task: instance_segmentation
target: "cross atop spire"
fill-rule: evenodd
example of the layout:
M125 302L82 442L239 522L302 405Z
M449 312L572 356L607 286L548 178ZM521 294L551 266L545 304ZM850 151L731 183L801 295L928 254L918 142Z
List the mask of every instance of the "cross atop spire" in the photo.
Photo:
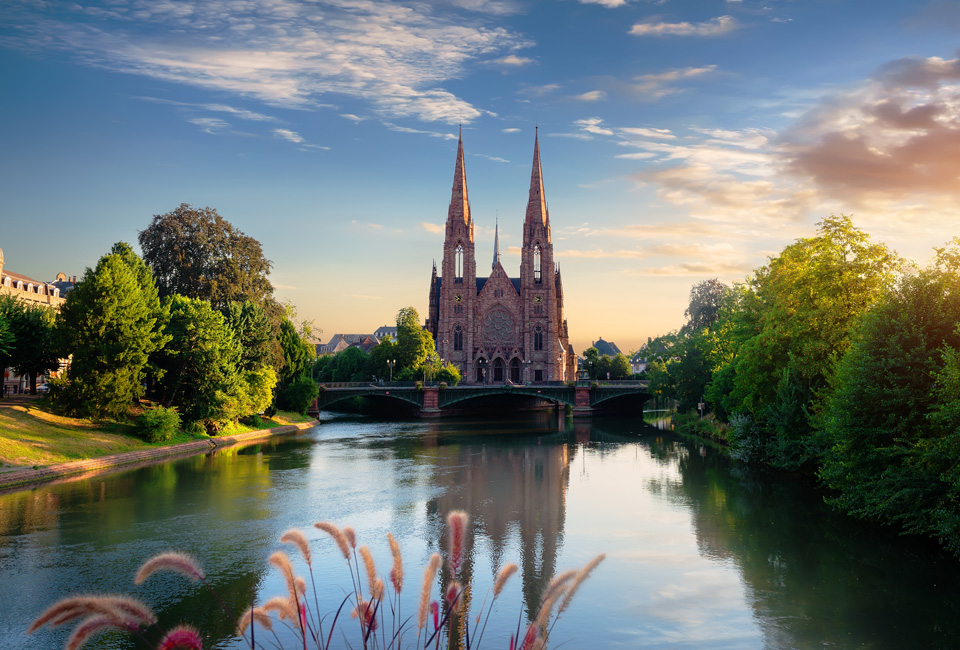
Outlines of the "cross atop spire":
M499 244L498 235L498 218L495 227L495 240L494 251L493 256L492 269L495 269L497 265L500 261Z
M470 224L470 213L466 180L464 158L462 136L462 127L461 127L459 136L457 157L451 199L448 211L448 222L458 219L462 220L464 224Z
M545 202L538 138L538 126L535 135L535 144L533 164L528 203L525 220L528 224L537 218L543 226L548 225L548 214Z

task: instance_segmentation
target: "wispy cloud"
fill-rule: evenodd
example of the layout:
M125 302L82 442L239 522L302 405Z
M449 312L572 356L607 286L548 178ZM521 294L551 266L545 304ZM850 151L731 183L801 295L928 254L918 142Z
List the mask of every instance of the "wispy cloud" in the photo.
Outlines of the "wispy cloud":
M444 225L427 222L421 222L419 225L422 229L432 234L440 234L444 232Z
M287 129L273 129L274 136L296 144L300 144L304 142L304 138L297 132Z
M618 131L629 136L638 136L646 138L663 139L673 140L677 137L668 129L643 127L620 127Z
M680 88L670 85L682 81L706 75L715 71L718 66L714 65L705 66L666 70L661 72L639 75L633 78L631 85L634 92L652 99L658 99L667 95L679 92Z
M188 120L191 123L201 127L204 132L212 134L218 133L230 127L230 124L219 118L204 117L206 118L195 118Z
M521 88L518 93L524 96L541 97L554 93L562 87L560 84L544 84L546 85L530 86L526 86Z
M573 123L581 128L585 132L598 135L610 136L614 135L614 131L603 126L603 119L595 117L577 120Z
M514 127L509 127L511 128L506 128L502 129L502 132L505 133L509 134L516 133L520 133L522 129Z
M365 0L329 0L313 3L277 0L267 3L252 3L242 0L158 2L133 0L129 3L114 3L93 14L76 5L68 16L44 9L42 5L20 4L6 14L6 24L16 24L16 35L4 38L5 44L21 48L66 50L88 65L255 97L270 104L297 108L314 107L336 96L360 98L382 117L409 117L427 122L468 123L481 115L483 110L441 88L444 82L460 77L470 62L506 55L531 44L527 39L503 27L489 26L429 3L406 5ZM506 13L513 3L464 0L458 6L488 13Z
M605 91L599 90L593 90L574 96L573 98L580 101L591 102L599 101L605 99L606 95Z
M390 122L384 122L384 125L389 129L396 132L414 134L426 135L431 137L449 140L457 140L458 138L456 134L447 132L430 131L401 126Z
M344 113L339 115L340 116L351 121L358 123L364 121L369 118L354 115L356 114Z
M509 163L510 161L501 157L493 156L482 154L476 153L478 154L469 154L470 156L482 158L488 160L495 162L504 163Z
M578 0L583 4L596 4L601 5L608 8L616 8L624 6L628 3L628 0Z
M351 224L367 229L378 231L383 230L384 226L380 224L369 222L364 222L356 220L351 220Z
M491 60L488 64L510 68L517 68L531 64L535 62L533 58L517 56L514 53L506 56Z
M735 18L729 15L723 15L704 22L695 23L685 22L670 23L666 22L647 22L635 24L628 33L632 35L643 36L666 36L670 35L687 36L716 36L729 33L739 28L740 24Z
M134 97L139 100L155 103L200 110L211 112L218 112L227 113L237 118L252 121L276 122L278 118L253 111L223 104L207 103L193 103L146 96Z

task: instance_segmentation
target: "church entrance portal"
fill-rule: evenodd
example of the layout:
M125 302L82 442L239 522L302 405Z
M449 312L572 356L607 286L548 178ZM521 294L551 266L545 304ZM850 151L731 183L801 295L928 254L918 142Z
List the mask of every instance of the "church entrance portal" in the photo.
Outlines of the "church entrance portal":
M511 382L516 383L520 383L521 380L520 375L520 364L519 359L514 358L511 363L510 368L510 372Z
M493 382L503 382L505 378L505 365L502 359L497 358L494 362L493 367Z

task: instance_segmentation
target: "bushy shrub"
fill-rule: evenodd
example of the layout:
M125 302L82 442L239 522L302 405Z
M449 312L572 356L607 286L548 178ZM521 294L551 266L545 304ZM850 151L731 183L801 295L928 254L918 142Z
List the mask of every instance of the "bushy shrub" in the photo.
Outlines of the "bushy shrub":
M729 432L730 443L729 452L732 458L741 462L752 464L763 462L766 455L766 446L760 426L748 415L740 414L732 416L729 423L730 427Z
M289 385L280 390L277 396L277 408L281 410L292 411L302 414L306 414L307 410L312 402L318 395L319 390L317 384L313 380L305 376L299 378Z
M148 442L162 442L170 440L179 429L181 424L180 417L175 408L156 407L147 410L139 416L136 423L137 431L141 438Z

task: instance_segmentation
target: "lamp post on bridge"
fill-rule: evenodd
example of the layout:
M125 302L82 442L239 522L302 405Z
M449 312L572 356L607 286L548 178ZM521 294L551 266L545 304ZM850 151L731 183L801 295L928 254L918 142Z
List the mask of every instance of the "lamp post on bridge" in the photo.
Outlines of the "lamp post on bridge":
M390 378L389 380L392 384L392 374L393 368L396 363L396 359L392 360L389 359L385 361L390 370Z

